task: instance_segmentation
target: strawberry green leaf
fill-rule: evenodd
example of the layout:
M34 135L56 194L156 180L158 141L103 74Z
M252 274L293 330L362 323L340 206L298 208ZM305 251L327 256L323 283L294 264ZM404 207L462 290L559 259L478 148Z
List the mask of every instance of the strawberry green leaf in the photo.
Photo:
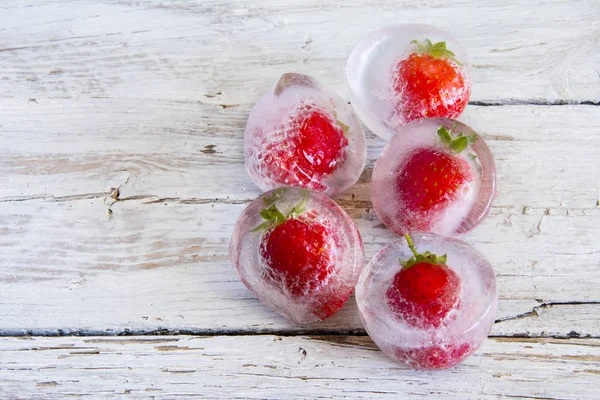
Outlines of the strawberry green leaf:
M262 218L268 221L282 222L285 221L286 217L280 212L274 204L270 206L269 207L269 208L261 210L260 214Z
M443 59L449 59L453 61L458 65L462 65L456 58L455 53L447 49L446 42L444 41L433 43L428 39L425 39L422 43L417 40L413 40L410 42L416 46L416 53L422 53L427 54L434 58Z
M305 212L305 208L307 200L307 196L303 196L301 201L290 210L287 215L287 218L295 218Z
M440 125L437 130L437 134L440 139L441 143L446 147L452 151L456 153L460 153L466 149L469 145L475 143L478 138L479 137L475 134L469 136L465 136L462 132L457 135L453 132L453 129L449 129L442 125Z
M275 204L276 201L282 200L282 194L289 189L287 188L280 188L273 191L273 195L263 199L267 207L259 212L260 215L265 221L251 230L251 232L270 230L283 223L288 219L292 218L296 218L305 212L307 202L310 192L305 189L301 189L301 201L297 204L285 215L279 210Z
M440 139L444 145L450 145L452 141L452 138L450 133L444 126L440 126L437 131L437 133L440 138Z
M286 192L287 192L288 188L284 187L280 188L278 188L272 191L272 195L270 196L264 196L263 199L264 202L266 207L268 207L274 204L278 201L282 200L282 195Z
M260 211L260 216L266 221L251 230L253 232L273 228L282 223L286 221L286 216L278 210L274 203L267 208Z
M265 231L271 228L273 224L272 221L265 221L254 228L250 230L250 232Z
M414 244L411 239L409 233L405 235L409 248L414 256L407 260L406 261L400 260L400 264L406 269L420 263L426 263L434 265L445 265L447 261L447 253L442 256L438 256L428 251L427 251L422 254L418 253Z
M457 153L459 153L466 149L469 143L468 138L464 136L460 136L452 141L452 142L449 146L449 148L453 151Z

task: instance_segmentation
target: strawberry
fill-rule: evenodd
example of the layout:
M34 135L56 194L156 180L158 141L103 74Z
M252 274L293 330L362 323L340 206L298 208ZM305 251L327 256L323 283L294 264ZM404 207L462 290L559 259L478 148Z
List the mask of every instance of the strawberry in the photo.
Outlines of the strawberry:
M326 111L309 104L303 104L293 113L288 122L288 128L279 135L280 139L267 144L264 159L267 170L267 176L279 183L290 186L299 186L317 190L325 190L322 179L333 173L339 165L343 163L347 157L348 140L345 134L349 128Z
M268 279L279 284L294 296L303 296L314 290L320 284L327 279L333 268L334 255L329 242L329 237L327 228L319 223L303 218L290 218L263 236L260 247L260 253L267 267L265 274Z
M405 262L401 262L403 268L395 275L391 284L386 292L388 306L395 317L414 327L426 329L440 327L450 312L459 306L459 299L461 288L461 281L459 276L446 266L447 256L438 256L428 251L422 254L418 253L409 235L405 234L408 245L414 256Z
M280 212L274 204L261 211L261 216L267 221L259 226L254 230L266 230L260 241L259 252L265 266L263 276L291 297L305 297L314 299L314 309L313 313L321 319L325 319L338 311L348 299L351 293L339 293L325 288L335 270L336 260L335 239L329 227L324 223L316 219L317 215L314 211L306 212L302 203L295 207L286 215Z
M397 172L396 184L395 188L399 199L402 204L401 214L397 217L409 231L429 231L432 223L437 214L442 211L451 203L459 199L466 189L466 185L473 180L470 166L467 161L457 155L465 149L469 143L476 140L476 136L467 137L461 134L457 136L441 125L438 130L438 134L443 146L437 147L419 147L412 151Z
M432 370L448 368L452 367L456 365L477 349L469 343L464 343L460 344L456 343L437 343L430 346L419 348L400 348L396 349L395 354L397 358L413 368L427 370Z
M454 53L446 48L446 42L433 43L427 38L423 43L414 40L410 43L415 44L415 51L407 57L396 62L393 68L392 91L398 100L396 108L399 116L403 123L426 117L437 117L456 118L461 114L468 102L471 90L471 84L460 64L456 59Z

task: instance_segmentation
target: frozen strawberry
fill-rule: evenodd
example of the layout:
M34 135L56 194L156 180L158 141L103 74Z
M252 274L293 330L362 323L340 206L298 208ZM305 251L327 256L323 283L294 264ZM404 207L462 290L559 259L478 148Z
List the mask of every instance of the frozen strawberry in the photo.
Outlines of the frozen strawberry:
M479 348L494 324L498 301L493 269L481 254L467 244L456 239L445 238L431 233L416 233L411 236L406 235L406 239L391 243L381 250L364 268L356 288L356 300L363 323L370 337L390 357L412 368L429 370L449 368L459 363ZM422 253L417 252L417 247L429 250Z
M392 283L386 293L389 308L396 317L413 326L425 329L440 326L450 311L458 306L461 287L461 281L457 274L446 266L447 256L438 256L428 251L422 254L418 253L408 233L406 237L409 247L415 256L406 261L400 261L403 267L394 277Z
M264 159L267 170L267 177L281 184L306 187L315 190L325 190L323 180L335 171L338 166L346 160L347 154L348 140L345 135L348 127L334 118L327 112L312 105L302 105L290 118L285 133L279 136L280 140L271 142L266 145L266 155Z
M262 224L260 229L268 228L260 243L260 254L266 266L264 273L265 278L273 283L284 292L293 297L311 297L317 292L314 312L319 318L324 319L336 313L344 305L352 291L337 291L319 290L329 282L331 274L335 272L336 260L336 242L329 227L316 219L317 215L314 211L305 212L303 202L292 209L286 217L273 205L261 211L261 216L268 221Z
M370 34L353 49L346 63L346 74L350 90L350 99L353 107L363 122L372 132L386 140L390 140L397 131L411 121L436 117L455 118L459 116L468 103L471 90L470 65L465 48L448 33L430 25L420 24L401 24L383 28Z
M249 116L245 132L244 154L246 169L252 181L264 191L284 186L294 186L307 188L329 195L338 193L346 189L356 182L361 174L366 161L366 148L364 132L351 107L337 93L321 84L310 76L293 73L285 73L278 81L271 90L262 96L253 108Z
M423 140L405 150L396 146L407 147L406 141L395 140L390 143L376 164L373 176L372 196L375 209L382 222L393 231L399 234L414 232L434 232L444 234L450 234L460 227L460 218L468 218L469 208L476 205L474 201L476 191L480 188L476 156L470 151L464 151L478 139L476 134L465 136L462 132L456 133L442 125L438 125L431 139ZM416 124L430 124L430 120L419 120ZM491 194L486 194L486 202L491 202ZM402 153L401 157L395 156L393 150Z
M398 61L395 65L392 81L392 90L395 94L397 111L404 123L427 117L438 117L455 118L459 116L467 105L470 96L471 88L470 82L453 52L447 49L445 41L433 43L428 39L422 42L413 40L414 52L407 57Z
M405 221L407 232L414 231L429 231L431 223L440 211L443 211L448 204L460 198L466 185L473 180L470 166L467 161L456 155L465 149L469 139L465 136L452 138L452 133L441 126L437 131L442 143L447 147L423 147L415 149L410 155L397 174L396 187L399 199L403 205L404 209L399 218Z
M294 296L304 296L325 282L335 266L335 250L331 243L331 237L326 227L320 223L303 217L293 217L287 219L265 234L261 240L260 253L267 267L264 275ZM267 211L271 213L281 213L272 205Z
M351 295L363 261L363 249L359 234L351 219L336 203L323 195L298 188L278 188L267 193L252 203L244 212L236 224L230 247L230 255L243 283L265 304L296 322L312 322L327 318L339 311Z
M493 158L484 141L469 127L457 121L440 118L425 118L403 126L389 142L376 163L372 177L371 194L374 208L379 218L389 229L398 234L417 232L431 232L446 236L459 236L471 230L485 218L496 195L495 186L495 170Z

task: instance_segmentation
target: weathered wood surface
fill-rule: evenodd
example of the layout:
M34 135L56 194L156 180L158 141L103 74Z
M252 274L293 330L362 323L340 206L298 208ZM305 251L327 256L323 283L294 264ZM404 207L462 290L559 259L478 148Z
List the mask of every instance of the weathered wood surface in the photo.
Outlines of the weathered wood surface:
M134 101L98 100L66 107L63 100L16 105L7 115L21 124L4 129L4 138L12 145L2 151L0 175L7 184L1 189L0 226L0 250L4 300L0 304L3 327L8 332L93 332L150 331L159 329L204 331L270 331L301 329L263 308L240 283L228 260L228 245L234 222L247 202L259 194L244 172L241 141L247 106L222 109L197 104L149 101L137 106ZM600 336L598 284L600 265L600 210L598 206L600 137L597 125L598 106L524 106L470 107L463 120L482 131L497 159L499 195L489 218L465 239L485 253L497 270L501 300L499 318L511 319L497 324L493 334L565 336L569 334ZM368 259L395 236L381 226L370 206L369 183L372 166L385 142L371 136L369 143L369 164L361 181L339 199L360 227ZM353 302L337 317L307 329L328 330L362 328ZM101 116L89 122L94 109Z
M468 0L415 2L410 0L399 0L341 2L313 0L298 2L271 0L258 2L249 0L151 1L141 2L124 0L100 3L88 1L30 1L11 0L3 2L0 14L0 71L3 96L16 98L67 97L74 99L93 97L188 100L219 104L254 103L257 91L272 84L278 74L293 71L309 73L346 93L343 71L347 55L362 38L377 28L398 23L429 23L451 32L469 51L474 69L473 101L490 102L554 102L599 102L600 98L598 69L600 54L596 51L600 37L600 8L595 0L564 1L554 0L525 4L518 0L499 2L492 0L480 1L475 4Z
M246 200L256 197L259 192L243 170L243 130L251 105L243 105L225 108L188 102L118 99L39 99L35 101L2 99L0 105L5 119L2 123L0 177L5 184L0 188L0 201L33 198L68 198L84 195L108 195L109 189L119 187L121 199L133 196L146 196L148 201L164 198L175 200ZM494 205L504 207L594 209L600 200L600 178L596 173L600 151L599 107L590 105L550 106L517 105L513 106L469 106L460 119L483 135L494 154L498 171L500 196ZM343 198L351 201L353 193L358 203L369 199L368 186L373 164L386 143L369 133L367 167L359 184L351 188Z
M165 328L198 332L226 330L231 331L270 331L300 329L260 305L237 279L228 259L228 243L233 224L244 204L192 204L164 203L144 204L144 200L132 200L114 204L112 216L107 215L107 206L102 197L97 199L50 202L38 201L17 202L10 207L11 215L0 215L1 229L7 232L0 240L3 257L3 298L0 307L3 329L16 333L29 329L36 333L66 331L120 332L124 329L149 331ZM467 239L488 256L496 268L501 299L499 317L525 316L497 324L493 334L566 335L573 331L581 335L600 336L600 327L597 317L600 304L556 305L552 303L597 303L597 281L593 276L598 273L597 239L599 232L597 211L592 217L545 214L533 215L499 209ZM378 222L362 210L355 210L358 222L364 238L367 257L371 257L394 236L379 226ZM352 301L340 315L309 328L335 330L361 328L355 305ZM534 306L539 313L528 313Z
M0 398L128 395L142 397L346 397L531 398L571 399L598 398L600 311L600 55L600 7L596 1L541 1L534 4L456 1L360 1L356 2L308 1L295 5L279 1L152 1L146 2L10 1L0 3L0 335L37 335L0 338ZM474 67L473 100L461 119L483 135L497 160L499 194L488 220L465 238L488 257L496 269L500 298L498 321L483 348L463 365L451 371L433 374L407 371L386 359L364 335L353 299L335 317L318 324L296 326L261 306L240 283L228 260L228 243L235 220L247 203L260 193L243 172L242 141L245 120L254 101L283 71L310 73L348 98L343 72L346 55L361 38L378 27L401 22L425 22L449 30L469 49ZM373 164L385 144L368 132L368 164L360 182L336 199L358 223L368 259L395 236L381 226L370 206L369 182ZM186 336L111 338L102 334L217 334L201 338ZM93 337L38 337L67 334Z
M38 398L93 397L191 398L195 397L224 399L305 398L393 399L404 398L469 399L515 398L524 399L596 399L600 382L600 341L596 339L490 339L470 358L453 370L437 372L412 371L394 363L380 352L368 337L328 336L313 336L283 337L267 335L263 336L213 337L190 337L182 336L113 338L99 337L75 338L0 338L0 393L10 397L25 393L31 398Z

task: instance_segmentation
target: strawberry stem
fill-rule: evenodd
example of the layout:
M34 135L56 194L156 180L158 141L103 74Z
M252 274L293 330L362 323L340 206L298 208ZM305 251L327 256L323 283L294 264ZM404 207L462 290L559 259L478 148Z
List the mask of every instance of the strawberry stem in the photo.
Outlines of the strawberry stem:
M422 254L418 253L418 252L408 232L405 236L409 247L414 256L409 259L410 260L404 261L400 260L400 264L406 269L420 263L426 263L434 265L445 265L447 261L447 253L442 256L438 256L435 254L427 251Z
M419 255L413 242L409 234L407 233L405 236L410 250L411 250L415 257L416 257Z

